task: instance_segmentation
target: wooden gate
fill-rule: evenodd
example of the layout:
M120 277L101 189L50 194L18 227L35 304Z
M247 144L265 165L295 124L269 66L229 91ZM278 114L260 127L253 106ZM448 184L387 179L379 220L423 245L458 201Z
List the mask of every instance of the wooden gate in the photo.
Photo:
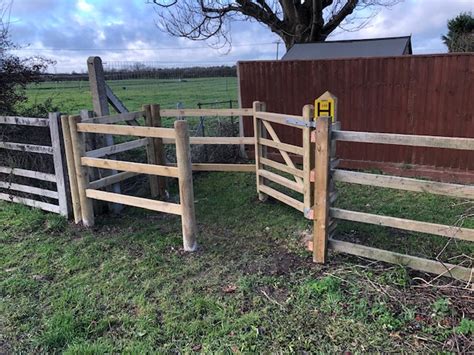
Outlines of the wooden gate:
M48 173L32 170L10 167L12 166L0 166L0 174L6 174L8 182L0 177L0 188L6 191L0 193L0 200L23 204L29 206L51 212L60 214L67 217L69 215L70 209L66 183L65 166L63 158L63 147L59 122L60 113L49 113L49 119L43 118L14 117L10 116L0 116L0 125L6 125L25 126L41 128L49 128L49 133L51 140L51 145L47 146L34 144L11 142L0 141L0 151L1 149L52 156L52 161L54 168L54 173ZM51 190L48 188L40 188L35 181L51 183L56 185L56 190ZM28 179L27 182L18 183L17 178ZM20 196L18 193L27 195Z
M311 104L304 106L301 116L289 115L266 112L265 104L261 102L253 102L254 116L255 155L257 188L259 198L262 202L269 196L278 200L304 213L305 218L312 219L313 214L311 172L314 166L314 151L311 147L311 133L314 129L314 108ZM275 125L281 125L298 129L302 136L302 147L282 142L275 130ZM303 163L297 165L295 161Z

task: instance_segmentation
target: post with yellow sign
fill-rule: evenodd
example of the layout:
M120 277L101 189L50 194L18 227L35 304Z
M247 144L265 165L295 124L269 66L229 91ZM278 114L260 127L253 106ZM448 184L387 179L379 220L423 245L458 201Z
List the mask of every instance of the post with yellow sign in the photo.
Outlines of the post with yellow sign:
M331 198L330 194L331 188L330 168L331 164L331 129L333 124L337 118L337 98L327 91L315 101L314 109L316 125L315 138L315 163L314 186L314 210L313 217L314 221L313 234L313 261L319 263L325 263L327 258L327 243L330 231L330 224L329 211Z

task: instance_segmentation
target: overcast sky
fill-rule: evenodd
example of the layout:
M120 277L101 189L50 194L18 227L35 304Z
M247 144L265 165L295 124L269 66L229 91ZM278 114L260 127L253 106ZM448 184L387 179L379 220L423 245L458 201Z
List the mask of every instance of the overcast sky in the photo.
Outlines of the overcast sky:
M18 52L22 56L40 54L58 61L55 67L56 72L84 71L87 57L91 55L100 55L105 62L120 61L153 61L168 66L235 64L237 60L274 59L276 55L276 43L277 37L264 27L256 23L237 23L232 26L233 47L230 52L209 48L205 42L198 42L172 37L160 31L156 25L157 18L152 5L146 4L147 0L14 0L11 15L11 34L14 42L27 47ZM377 37L412 35L414 54L447 52L439 37L445 33L447 20L464 11L474 11L474 0L406 0L390 9L381 9L365 28L357 32L336 31L330 39L372 38ZM280 57L284 49L283 44L280 48Z

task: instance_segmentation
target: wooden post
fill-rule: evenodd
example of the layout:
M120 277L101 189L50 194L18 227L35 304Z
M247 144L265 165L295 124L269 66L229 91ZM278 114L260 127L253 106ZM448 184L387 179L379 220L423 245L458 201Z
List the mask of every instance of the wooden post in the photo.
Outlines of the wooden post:
M107 88L101 57L89 57L87 61L91 94L93 102L93 107L94 111L97 116L105 116L110 115L107 94ZM114 145L114 140L112 135L105 135L105 145L108 146ZM112 209L115 213L119 213L122 209L122 206L117 204L112 204ZM112 188L115 193L121 193L120 184L114 184ZM113 175L117 173L116 171L107 171L106 175ZM100 147L94 147L95 149Z
M197 248L197 228L195 214L194 199L193 182L190 143L187 122L182 120L177 120L174 124L176 135L176 152L178 172L181 211L183 239L183 246L185 251L195 251Z
M148 160L150 164L161 165L166 165L165 151L162 138L150 138L147 148ZM143 110L145 113L146 125L150 127L161 127L160 105L144 105ZM162 199L166 198L166 178L161 176L151 176L150 181L151 194L154 198L158 197Z
M314 186L311 182L311 172L314 167L314 149L312 148L311 137L312 128L308 126L302 129L303 137L302 141L303 143L303 149L304 153L303 158L303 167L304 175L303 179L304 187L303 194L304 192L304 214L306 218L312 219L312 213L314 192L313 186ZM313 121L314 113L314 106L310 105L304 105L302 114L303 120L309 123Z
M81 165L81 159L85 154L85 149L84 134L77 131L77 123L80 122L80 116L69 116L68 120L69 120L70 131L74 157L74 161L76 173L79 200L81 205L81 213L83 225L87 227L92 227L94 224L94 214L92 200L86 197L86 190L88 187L89 181L87 168Z
M263 165L260 161L261 158L267 156L267 149L260 144L260 138L265 138L265 132L261 120L255 116L255 112L266 111L265 103L254 101L253 104L254 118L253 116L254 124L255 150L256 179L258 197L260 201L265 201L268 199L268 195L265 194L260 191L260 186L265 185L266 182L264 178L260 176L259 171L263 169Z
M69 185L71 194L73 214L75 223L79 224L82 220L80 204L77 181L74 158L73 148L71 138L71 134L69 122L69 119L67 115L61 116L62 128L66 158L67 168L69 179Z
M315 195L313 241L313 261L319 263L325 263L327 256L327 248L329 216L329 207L330 203L329 198L330 161L331 133L331 118L327 117L321 117L317 119L316 136L315 163L315 186L314 191Z
M59 113L49 113L49 123L52 147L53 147L53 160L55 172L57 189L60 214L68 218L70 211L70 203L69 195L67 192L67 183L65 171L64 157L65 157L64 143L61 137L62 135L60 122L61 116Z

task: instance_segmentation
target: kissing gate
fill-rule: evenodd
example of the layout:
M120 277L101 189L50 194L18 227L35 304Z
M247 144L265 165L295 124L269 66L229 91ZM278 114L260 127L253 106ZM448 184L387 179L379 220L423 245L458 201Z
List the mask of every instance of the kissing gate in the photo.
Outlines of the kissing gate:
M142 111L99 117L62 116L63 128L75 223L94 226L94 210L92 200L98 200L138 207L181 216L184 249L191 252L196 249L197 230L195 216L192 171L235 171L256 173L256 183L259 200L263 201L270 197L301 211L305 217L314 221L313 240L308 243L308 249L313 251L313 261L326 263L328 247L334 250L377 260L404 265L422 271L451 276L458 279L470 281L473 273L472 267L463 267L333 239L337 219L367 223L470 241L474 241L474 230L455 226L449 226L333 208L337 196L335 182L340 182L383 187L402 190L424 192L462 198L474 199L474 186L435 182L337 169L336 141L375 143L468 150L474 151L474 139L344 131L337 120L337 98L327 91L311 105L305 105L300 116L267 112L264 102L254 102L253 108L233 109L205 109L161 110L159 105L145 105ZM204 116L230 116L253 117L254 137L189 137L186 121L176 120L173 128L161 128L161 116L167 117ZM255 150L255 164L192 164L189 146L194 144L218 144L251 145ZM160 200L124 195L110 190L111 186L139 174L150 175L151 196ZM134 140L87 151L85 140L85 134L117 135L139 138ZM115 160L113 155L141 147L147 148L147 164ZM277 133L283 127L292 127L301 131L302 145L298 146L282 142ZM163 201L166 194L166 178L178 178L180 204ZM164 144L176 144L177 164L167 164L164 154ZM90 182L90 168L101 169L98 177ZM103 169L112 171L111 175L102 174ZM145 125L138 125L145 117Z

